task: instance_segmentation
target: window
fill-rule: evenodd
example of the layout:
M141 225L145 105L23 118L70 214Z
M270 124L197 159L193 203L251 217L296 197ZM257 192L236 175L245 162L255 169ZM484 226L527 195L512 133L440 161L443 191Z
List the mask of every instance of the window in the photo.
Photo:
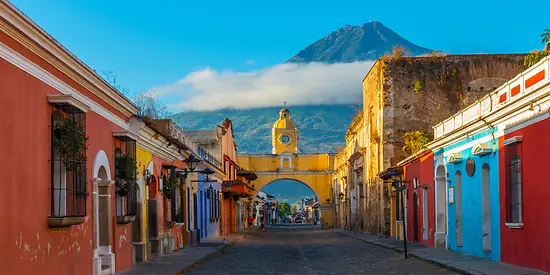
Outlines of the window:
M507 223L518 224L522 223L522 185L521 148L521 142L513 142L515 143L509 144L505 147L506 169L506 194L507 212L506 221Z
M86 202L87 194L86 171L86 144L87 140L86 133L86 116L84 112L70 105L64 104L55 104L52 111L51 119L51 217L55 218L74 217L82 217L86 216Z
M131 216L135 216L137 213L139 191L136 191L139 189L136 180L137 169L136 158L136 141L127 137L115 137L115 174L116 212L118 217ZM119 218L119 223L123 222Z

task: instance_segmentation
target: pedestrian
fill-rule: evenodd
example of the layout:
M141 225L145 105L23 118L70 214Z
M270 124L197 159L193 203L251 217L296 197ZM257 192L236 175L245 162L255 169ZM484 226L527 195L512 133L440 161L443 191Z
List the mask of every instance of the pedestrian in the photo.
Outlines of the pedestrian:
M262 220L260 227L261 227L261 231L264 232L266 232L266 228L264 223Z
M251 230L252 230L253 226L254 218L250 215L249 214L248 221L248 229Z

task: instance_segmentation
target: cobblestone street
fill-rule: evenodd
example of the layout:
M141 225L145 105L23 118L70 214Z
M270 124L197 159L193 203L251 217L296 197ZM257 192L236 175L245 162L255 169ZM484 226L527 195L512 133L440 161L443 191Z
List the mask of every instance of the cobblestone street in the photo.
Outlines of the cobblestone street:
M354 239L328 230L316 229L309 227L285 227L283 228L269 228L267 233L253 232L248 238L200 263L197 267L188 270L186 274L423 274L455 274L450 271L417 259L404 259L402 254Z

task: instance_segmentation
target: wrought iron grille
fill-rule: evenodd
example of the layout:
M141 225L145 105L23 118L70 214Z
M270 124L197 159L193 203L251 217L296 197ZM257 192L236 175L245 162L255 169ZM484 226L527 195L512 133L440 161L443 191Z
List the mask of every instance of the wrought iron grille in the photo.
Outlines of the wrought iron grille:
M506 221L509 223L522 223L522 178L521 155L521 143L515 143L510 145L506 146L505 150L506 156L506 188L507 186L506 195L507 210Z
M86 146L81 145L86 142L86 114L70 105L62 104L54 104L51 116L51 190L51 217L79 217L86 216L86 200L87 196L86 169ZM80 147L78 141L81 141Z
M115 171L117 184L116 189L116 198L117 216L136 216L138 209L138 196L140 196L139 187L137 184L136 179L137 173L135 164L136 158L136 141L131 139L115 138ZM124 159L124 162L119 160ZM119 167L122 165L126 167Z

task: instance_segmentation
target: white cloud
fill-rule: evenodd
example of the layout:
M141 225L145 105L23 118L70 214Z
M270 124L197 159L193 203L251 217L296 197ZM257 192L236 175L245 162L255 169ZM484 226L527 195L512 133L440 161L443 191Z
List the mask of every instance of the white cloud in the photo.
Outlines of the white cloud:
M250 72L216 71L209 68L191 73L172 84L152 89L155 96L168 104L169 108L175 110L212 110L224 108L235 108L239 109L259 107L281 106L285 101L290 105L347 104L354 104L361 103L362 80L374 62L368 61L364 62L327 64L319 63L297 64L280 64L262 70Z

